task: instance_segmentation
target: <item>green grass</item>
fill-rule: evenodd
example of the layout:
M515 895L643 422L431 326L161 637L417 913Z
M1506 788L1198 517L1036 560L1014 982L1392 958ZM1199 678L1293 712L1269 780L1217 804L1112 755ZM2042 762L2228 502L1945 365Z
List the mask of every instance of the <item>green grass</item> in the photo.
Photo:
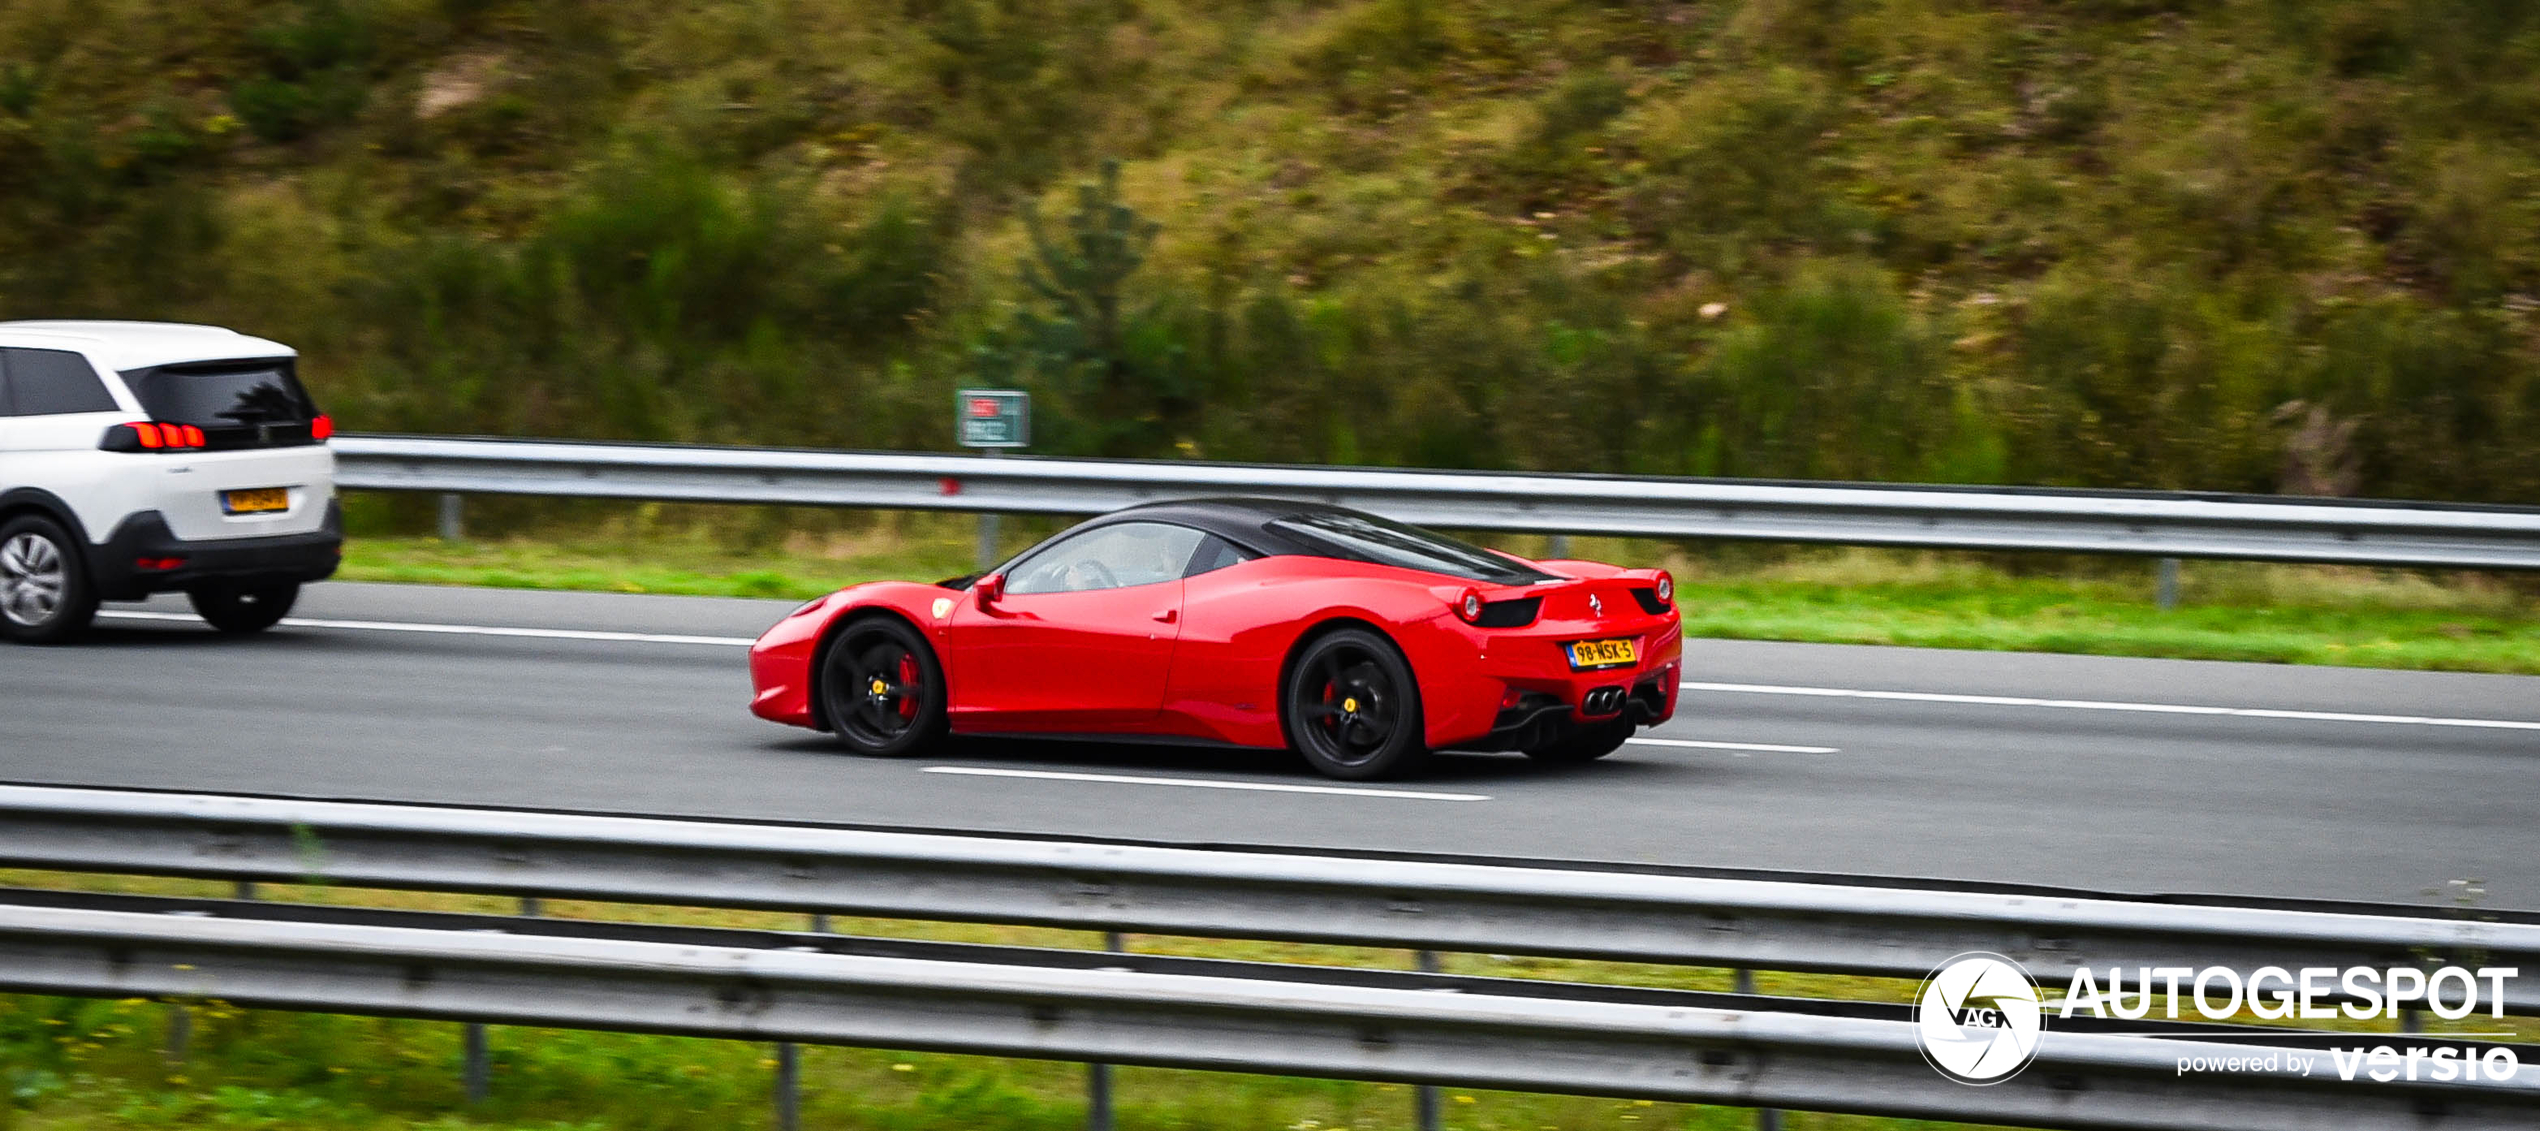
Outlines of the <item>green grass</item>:
M458 1077L459 1027L450 1023L235 1010L218 1002L191 1002L193 1035L181 1064L164 1056L170 1006L153 1002L0 996L0 1131L101 1131L108 1128L289 1128L316 1131L437 1131L462 1128L531 1131L712 1131L765 1125L772 1050L750 1042L507 1027L491 1029L492 1097L479 1109L466 1106ZM1083 1070L1075 1064L866 1049L805 1048L802 1061L804 1127L866 1131L1066 1130L1082 1126ZM1129 1067L1115 1077L1120 1126L1133 1131L1387 1131L1411 1126L1411 1090L1395 1085ZM1446 1126L1461 1131L1745 1129L1754 1123L1745 1109L1445 1088ZM1447 973L1721 991L1731 987L1729 970L1481 955L1443 955ZM1402 969L1412 960L1405 951L1131 935L1128 949L1144 953ZM831 925L840 933L1053 947L1099 946L1097 935L1053 929L842 918ZM267 884L258 894L268 900L499 914L513 907L497 897ZM550 917L802 930L801 915L556 901L541 910ZM226 896L227 885L211 881L5 870L0 885L193 896ZM1756 988L1765 994L1901 1001L1912 992L1909 981L1759 971ZM1936 1131L1950 1124L1794 1112L1783 1123L1793 1131ZM2504 1022L2528 1040L2540 1034L2528 1018ZM2336 1021L2337 1027L2386 1032L2386 1024Z
M1968 555L1795 550L1766 559L1612 540L1579 539L1572 553L1624 562L1662 561L1676 571L1690 635L1706 637L2540 674L2540 606L2528 586L2491 577L2237 563L2189 563L2183 568L2182 607L2167 613L2155 608L2148 564L2079 561L2076 576L2016 573ZM357 539L350 543L341 577L371 581L803 599L852 582L881 578L935 578L969 571L974 546L961 520L921 519L878 525L866 533L796 534L760 550L736 550L703 533L447 543L421 538ZM1520 553L1544 553L1542 538L1502 539ZM1017 531L1006 548L1019 548L1030 533Z

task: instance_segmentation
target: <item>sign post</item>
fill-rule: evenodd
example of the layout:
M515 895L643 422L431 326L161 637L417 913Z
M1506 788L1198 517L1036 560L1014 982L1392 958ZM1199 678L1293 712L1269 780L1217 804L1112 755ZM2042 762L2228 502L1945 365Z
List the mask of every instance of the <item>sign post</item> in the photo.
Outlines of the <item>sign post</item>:
M983 450L986 455L994 457L1001 449L1027 447L1030 439L1030 396L1027 391L1000 389L964 389L956 391L956 440L959 445ZM984 572L999 563L998 515L983 511L978 518L978 568Z

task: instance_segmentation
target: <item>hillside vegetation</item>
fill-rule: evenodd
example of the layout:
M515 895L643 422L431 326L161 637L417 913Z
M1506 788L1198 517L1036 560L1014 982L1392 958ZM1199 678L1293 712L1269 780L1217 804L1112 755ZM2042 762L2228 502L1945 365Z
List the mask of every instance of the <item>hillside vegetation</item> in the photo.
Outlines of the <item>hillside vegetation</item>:
M298 343L324 402L352 428L874 447L946 447L950 390L970 380L1020 381L1042 394L1042 450L1199 458L2365 494L2540 503L2540 8L2519 0L1327 0L270 0L14 0L0 8L0 315L201 318Z

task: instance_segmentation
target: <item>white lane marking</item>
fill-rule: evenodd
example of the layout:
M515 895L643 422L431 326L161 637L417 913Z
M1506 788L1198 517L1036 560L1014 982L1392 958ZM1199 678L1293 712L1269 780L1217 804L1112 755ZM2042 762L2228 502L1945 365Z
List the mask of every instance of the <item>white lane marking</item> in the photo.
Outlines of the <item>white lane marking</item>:
M297 618L284 618L279 624L294 627L497 637L748 647L755 643L754 639L722 637L582 630ZM111 610L99 612L99 617L130 620L199 623L199 618L189 614L148 611Z
M1636 737L1625 740L1630 744L1668 747L1753 752L1812 754L1828 754L1841 752L1837 748L1810 746L1745 743L1675 739L1649 737Z
M1682 691L1699 691L2021 707L2340 722L2540 731L2540 721L2529 721L2397 715L2042 698L1683 681Z
M1475 802L1492 800L1488 795L1311 785L1171 778L958 766L928 766L922 770L928 773L1104 783L1355 796L1438 801Z

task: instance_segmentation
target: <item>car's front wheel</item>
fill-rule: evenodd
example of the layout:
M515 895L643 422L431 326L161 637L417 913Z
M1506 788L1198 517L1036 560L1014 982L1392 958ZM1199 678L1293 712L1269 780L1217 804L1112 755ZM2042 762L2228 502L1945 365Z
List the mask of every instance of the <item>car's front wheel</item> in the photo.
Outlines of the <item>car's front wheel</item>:
M939 662L927 642L909 624L888 615L868 615L845 624L823 658L818 684L824 718L841 743L856 752L883 757L915 753L938 739L946 729L946 691Z
M283 619L295 604L300 588L299 583L243 583L221 582L195 586L186 590L189 602L201 618L216 630L229 634L245 634L259 632L272 627Z
M1417 768L1428 756L1419 690L1408 665L1396 647L1382 635L1361 629L1341 629L1314 639L1295 660L1283 698L1283 721L1292 747L1319 772L1338 779L1367 780L1399 776Z
M99 600L79 557L75 543L61 525L41 515L23 515L0 525L0 637L20 643L49 644L67 641L86 628L95 616Z

